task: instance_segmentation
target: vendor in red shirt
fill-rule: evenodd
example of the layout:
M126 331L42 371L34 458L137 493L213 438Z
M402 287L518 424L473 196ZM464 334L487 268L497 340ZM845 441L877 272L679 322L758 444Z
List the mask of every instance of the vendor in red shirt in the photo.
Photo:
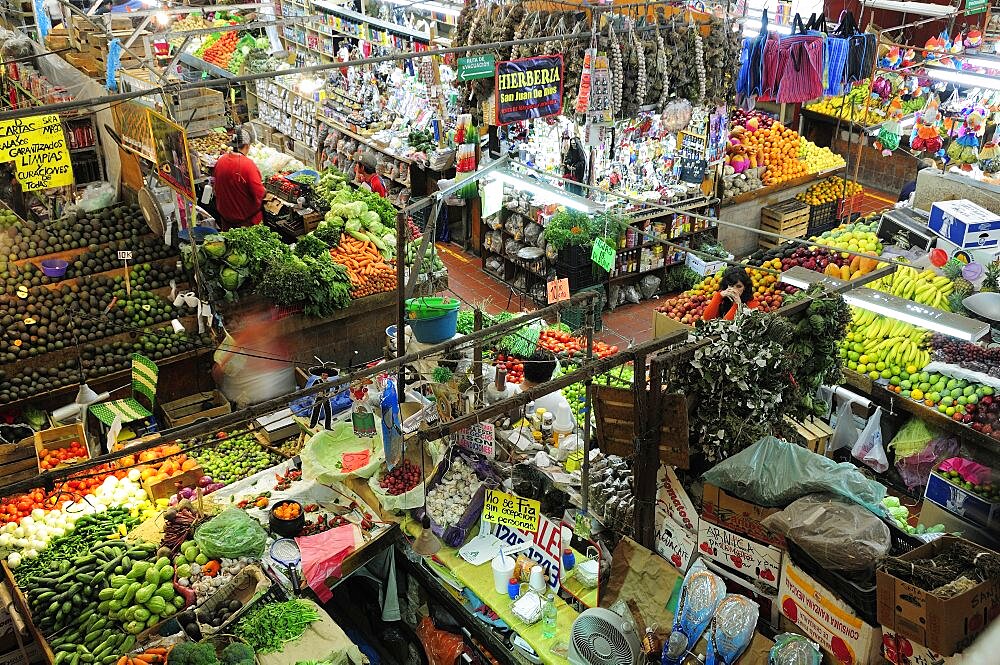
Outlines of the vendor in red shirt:
M719 288L705 309L703 316L705 321L722 318L731 322L740 308L747 307L756 309L759 305L756 300L752 300L753 290L752 280L744 267L740 266L731 266L724 271Z
M249 123L236 131L233 140L233 151L222 155L217 162L214 169L214 189L221 230L258 224L262 221L262 203L265 191L258 167L247 155L256 134Z
M383 181L376 171L377 160L372 152L366 152L362 157L356 168L356 178L359 185L367 185L371 191L384 198L387 196L387 190Z

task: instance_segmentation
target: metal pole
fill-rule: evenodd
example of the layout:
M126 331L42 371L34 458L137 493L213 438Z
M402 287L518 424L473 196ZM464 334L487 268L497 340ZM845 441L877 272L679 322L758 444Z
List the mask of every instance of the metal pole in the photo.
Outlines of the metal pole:
M484 387L483 366L483 352L482 345L477 344L474 349L473 356L473 375L477 398L481 395ZM478 331L482 329L483 321L483 312L478 307L473 310L474 320L474 331Z
M397 294L396 358L401 358L406 355L405 342L405 303L406 297L405 288L406 284L405 273L405 244L406 216L405 212L399 212L396 219L396 270ZM401 364L398 369L397 378L397 396L400 403L405 402L405 380L406 366Z
M585 397L583 443L583 456L581 474L581 510L585 518L589 507L589 483L590 463L591 421L593 402L593 378L589 375L585 381ZM585 330L586 334L586 355L588 363L593 361L594 313L596 305L596 300L591 302L586 314Z

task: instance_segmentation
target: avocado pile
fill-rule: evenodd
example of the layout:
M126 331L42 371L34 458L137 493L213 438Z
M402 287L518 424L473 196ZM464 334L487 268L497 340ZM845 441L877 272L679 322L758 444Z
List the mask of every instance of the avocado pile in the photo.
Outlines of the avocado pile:
M11 227L17 232L13 238L5 234L0 247L9 260L32 258L93 245L100 245L115 241L128 240L151 233L138 205L119 204L111 207L89 213L74 211L52 222L35 222L20 220Z

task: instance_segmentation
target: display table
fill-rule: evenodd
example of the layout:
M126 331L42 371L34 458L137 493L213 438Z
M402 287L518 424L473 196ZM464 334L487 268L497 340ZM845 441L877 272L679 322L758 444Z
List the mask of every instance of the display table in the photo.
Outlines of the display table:
M320 616L319 620L310 624L301 637L284 644L280 652L257 655L257 661L262 665L285 665L302 661L313 661L317 660L328 661L333 665L359 665L366 661L359 648L350 639L341 627L320 607L308 599L301 601L313 605Z
M473 566L460 557L456 548L442 547L435 557L447 568L449 572L487 605L530 645L542 662L551 665L561 665L569 662L565 657L552 652L552 647L558 645L565 648L573 622L579 614L557 596L555 602L558 610L556 636L552 638L543 638L541 620L530 626L515 617L510 608L511 602L508 596L497 594L494 588L492 568L489 563Z

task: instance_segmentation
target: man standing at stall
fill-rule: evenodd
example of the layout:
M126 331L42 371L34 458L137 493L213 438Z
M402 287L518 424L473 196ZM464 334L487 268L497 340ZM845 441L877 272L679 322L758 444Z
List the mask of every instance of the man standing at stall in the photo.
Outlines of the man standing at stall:
M236 130L233 140L233 150L221 156L214 167L214 189L221 230L258 224L262 221L262 206L265 190L258 167L247 155L256 134L251 125L247 124Z

